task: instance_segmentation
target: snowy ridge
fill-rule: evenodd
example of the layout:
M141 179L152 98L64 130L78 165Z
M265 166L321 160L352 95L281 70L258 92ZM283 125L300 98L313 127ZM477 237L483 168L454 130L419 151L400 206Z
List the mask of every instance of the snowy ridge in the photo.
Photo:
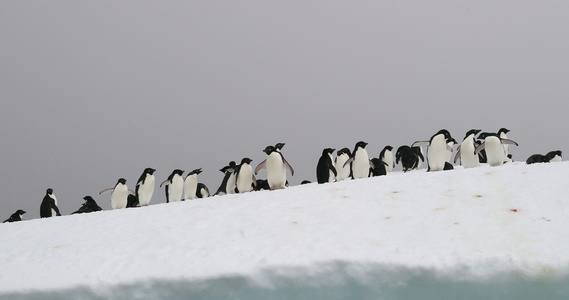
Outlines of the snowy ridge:
M283 190L231 195L144 207L2 224L0 228L0 298L32 299L57 297L130 299L135 298L257 299L286 298L317 299L382 299L405 298L439 299L443 297L474 299L526 298L561 299L569 296L569 196L569 163L557 163L528 165L517 163L496 167L481 166L477 168L427 173L422 170L405 173L393 172L386 176L317 185L294 186Z

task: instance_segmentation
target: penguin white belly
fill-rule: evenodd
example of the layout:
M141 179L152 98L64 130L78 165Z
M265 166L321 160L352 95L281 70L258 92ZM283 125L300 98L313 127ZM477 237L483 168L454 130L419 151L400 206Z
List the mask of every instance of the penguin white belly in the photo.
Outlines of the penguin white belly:
M267 181L271 189L281 189L285 187L286 181L286 172L283 161L282 157L278 152L274 152L267 156L266 162L267 176Z
M149 175L147 174L143 184L140 185L138 191L139 202L141 206L145 206L149 205L150 202L155 188L155 178L153 175Z
M369 159L367 152L365 149L359 148L354 155L354 159L352 167L353 175L354 179L365 178L369 176L369 170L370 166Z
M343 180L349 177L350 172L350 168L349 164L344 167L343 167L345 163L348 159L348 155L344 154L341 155L337 157L335 167L337 171L337 176L336 180L339 181Z
M169 196L169 202L176 202L181 201L182 196L183 192L184 182L183 178L177 175L172 179L172 183L170 183L168 192Z
M53 217L57 216L57 212L53 209L51 209L51 216Z
M415 168L416 170L420 169L420 168L424 161L422 158L418 156L417 159L418 160L417 165ZM420 152L423 158L424 158L424 153L422 147L419 147Z
M329 172L329 178L328 182L334 182L335 180L335 176L333 171L331 169ZM329 159L331 159L329 161L332 167L333 165L334 167L334 162L333 158L331 154L327 154L329 155Z
M197 177L196 173L191 175L187 176L184 182L184 199L187 200L191 200L195 199L196 195L198 181L197 183Z
M475 150L474 144L472 139L470 138L469 138L462 142L462 143L460 147L460 154L461 164L462 164L464 168L468 168L477 167L479 164L479 160L478 155L474 154Z
M246 164L240 167L239 175L236 180L236 186L240 193L248 192L252 190L252 188L253 180L252 182L253 174L252 168L250 165Z
M228 180L226 184L226 194L234 194L235 192L236 181L236 177L234 173L232 173L228 179Z
M428 159L428 163L431 171L440 171L444 169L445 162L447 161L448 152L447 148L447 144L444 135L441 134L434 137L428 147L428 151L427 155Z
M127 204L128 190L127 186L123 185L117 185L113 191L111 195L111 205L112 209L119 209L126 208Z
M393 155L392 151L388 150L386 150L384 154L384 156L382 160L386 165L385 167L387 172L391 172L393 169L394 162L393 159Z
M485 139L485 149L487 157L487 161L490 166L499 166L503 164L505 157L505 151L503 145L498 137L490 136Z
M507 144L502 144L502 146L504 150L504 158L505 156L506 158L509 153L509 145ZM503 139L507 139L507 134L506 134L502 132L500 134L500 138Z
M554 155L556 156L549 161L552 162L560 162L562 161L562 157L558 155Z

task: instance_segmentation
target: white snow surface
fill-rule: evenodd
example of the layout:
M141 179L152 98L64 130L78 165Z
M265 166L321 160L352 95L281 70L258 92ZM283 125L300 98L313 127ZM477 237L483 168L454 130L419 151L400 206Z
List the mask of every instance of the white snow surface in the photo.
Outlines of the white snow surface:
M477 168L435 172L421 170L406 172L391 172L386 176L329 183L294 186L281 190L219 196L182 202L157 204L143 207L0 224L0 298L19 299L77 298L86 299L443 299L568 299L569 293L569 162L527 165L516 163L495 167L483 165Z

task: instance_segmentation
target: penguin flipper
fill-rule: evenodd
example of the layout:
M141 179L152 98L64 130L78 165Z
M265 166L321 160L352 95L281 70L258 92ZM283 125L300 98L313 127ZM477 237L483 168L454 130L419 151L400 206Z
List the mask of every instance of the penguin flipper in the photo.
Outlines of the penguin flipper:
M370 169L371 168L375 169L375 165L371 159L367 162L369 162Z
M99 195L106 193L111 192L115 189L113 188L107 188L109 189L105 189L100 192L99 191Z
M283 156L283 162L286 168L288 169L292 176L294 176L294 171L290 164L286 161L286 158L285 160Z
M347 160L346 161L343 165L342 167L346 167L346 165L347 165L353 161L354 159L355 158L351 157Z
M335 167L334 166L330 166L330 170L333 172L334 176L337 176L337 171Z
M265 168L266 163L266 159L264 160L260 163L259 163L255 169L255 170L254 174L257 175L260 170L264 168Z
M477 155L478 155L479 152L485 148L485 142L484 142L478 146L475 150L474 154Z
M460 146L457 150L457 152L454 159L454 163L456 164L461 155L461 151Z
M519 146L518 143L512 140L508 139L501 139L502 144L509 144Z
M414 142L411 146L411 147L415 147L428 146L430 145L430 142L428 141L418 141Z
M160 187L163 187L163 185L169 185L169 180L168 179L164 181L160 184Z
M446 149L451 152L453 151L453 148L449 145L447 143Z

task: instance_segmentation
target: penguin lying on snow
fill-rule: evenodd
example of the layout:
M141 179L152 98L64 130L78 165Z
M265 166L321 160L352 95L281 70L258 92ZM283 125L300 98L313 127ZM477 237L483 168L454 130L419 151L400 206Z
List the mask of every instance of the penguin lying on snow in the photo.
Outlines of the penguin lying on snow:
M557 151L553 151L549 152L545 155L537 154L532 155L526 160L526 164L540 163L544 163L561 161L561 159L562 151L558 150Z
M13 222L21 221L22 219L22 215L26 213L26 212L20 209L14 213L6 220L2 223Z
M83 198L85 201L80 208L76 211L71 214L89 213L92 212L101 211L103 210L96 202L91 196L86 196Z

